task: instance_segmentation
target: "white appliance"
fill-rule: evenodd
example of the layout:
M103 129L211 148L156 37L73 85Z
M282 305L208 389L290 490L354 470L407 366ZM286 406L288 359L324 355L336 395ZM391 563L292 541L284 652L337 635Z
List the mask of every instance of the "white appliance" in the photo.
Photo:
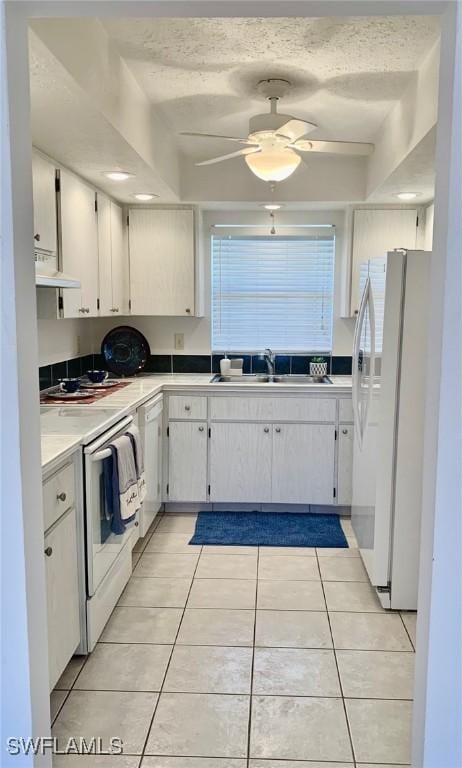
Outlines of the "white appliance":
M362 300L356 323L353 356L353 404L355 427L353 477L352 523L365 567L384 608L416 610L417 602L421 507L425 395L431 256L430 252L397 250L362 264L361 270Z
M162 504L162 430L163 408L163 397L161 393L150 400L139 408L139 427L143 445L146 488L146 494L143 504L140 517L140 536L145 537Z
M103 461L111 455L108 445L115 439L123 434L134 420L132 416L127 416L84 448L86 556L87 595L86 606L87 634L87 652L92 651L122 591L131 575L132 567L132 549L139 536L139 514L127 527L126 531L119 536L112 533L105 512Z

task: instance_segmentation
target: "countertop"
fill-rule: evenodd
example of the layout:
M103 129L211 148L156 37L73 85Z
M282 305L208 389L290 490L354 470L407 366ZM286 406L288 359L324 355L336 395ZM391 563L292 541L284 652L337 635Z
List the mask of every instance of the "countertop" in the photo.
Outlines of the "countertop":
M164 391L188 391L192 389L209 394L213 392L239 392L240 394L252 392L293 393L328 393L332 395L347 394L351 389L351 376L329 376L333 384L295 384L291 383L277 384L264 383L260 384L212 383L210 374L146 374L128 380L130 385L113 393L94 403L88 404L41 407L41 442L42 472L47 472L59 461L72 454L78 447L89 443L110 427L155 395Z

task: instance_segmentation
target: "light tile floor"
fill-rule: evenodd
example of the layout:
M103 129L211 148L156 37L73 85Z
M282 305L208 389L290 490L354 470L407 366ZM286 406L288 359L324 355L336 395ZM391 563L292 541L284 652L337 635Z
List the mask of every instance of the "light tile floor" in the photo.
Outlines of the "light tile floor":
M124 756L56 756L54 768L289 768L383 768L409 765L415 631L415 614L383 611L370 587L359 555L350 522L342 521L351 549L330 550L233 547L194 547L187 544L195 526L195 514L160 515L147 537L136 545L133 574L94 651L87 659L74 657L51 695L53 734L59 738L102 736L106 746L111 735L124 739Z

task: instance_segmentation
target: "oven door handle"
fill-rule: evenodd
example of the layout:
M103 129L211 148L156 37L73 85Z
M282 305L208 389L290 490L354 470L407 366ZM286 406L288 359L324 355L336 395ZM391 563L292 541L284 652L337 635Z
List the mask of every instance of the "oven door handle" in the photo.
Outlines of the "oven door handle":
M132 416L128 416L118 423L112 428L106 432L104 434L99 440L84 449L84 453L90 457L94 461L98 461L108 457L111 453L109 449L103 450L99 450L108 443L112 439L132 424L134 420Z

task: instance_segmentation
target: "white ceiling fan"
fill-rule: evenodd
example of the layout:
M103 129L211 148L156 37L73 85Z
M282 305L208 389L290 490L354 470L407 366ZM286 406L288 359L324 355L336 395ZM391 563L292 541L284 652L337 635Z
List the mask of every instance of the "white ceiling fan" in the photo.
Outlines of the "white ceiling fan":
M218 138L246 145L237 151L196 163L197 166L211 165L232 158L243 156L248 166L253 173L264 181L277 182L286 179L296 170L302 159L298 153L322 153L363 156L372 154L375 145L369 143L338 141L315 140L304 138L311 132L317 128L316 124L277 112L277 103L287 92L290 87L290 81L277 78L270 78L259 82L257 87L270 102L270 112L257 115L250 119L248 138L243 138L183 131L180 135L207 138Z

